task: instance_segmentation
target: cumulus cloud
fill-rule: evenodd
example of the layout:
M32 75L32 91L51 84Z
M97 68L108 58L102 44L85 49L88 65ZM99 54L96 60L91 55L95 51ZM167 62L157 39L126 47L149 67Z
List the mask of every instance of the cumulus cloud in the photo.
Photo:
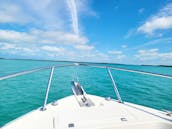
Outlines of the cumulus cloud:
M73 31L77 33L79 32L79 16L86 15L88 15L95 16L91 14L97 14L91 9L90 4L87 0L81 0L83 1L77 0L47 0L41 1L43 0L38 0L35 2L39 3L39 8L37 3L36 5L34 0L27 0L23 1L19 0L1 0L0 9L0 23L16 24L20 25L22 24L26 25L31 24L32 27L36 27L41 28L54 30L57 29L63 31ZM73 26L71 29L71 25Z
M51 57L53 59L65 60L76 61L82 61L103 62L103 61L106 62L110 62L110 60L109 56L104 53L97 51L97 50L95 51L84 49L85 50L79 49L76 51L74 51L68 48L58 47L47 46L43 46L40 48L44 50L44 54L48 55L47 56L47 57Z
M7 23L12 25L15 24L19 25L23 25L22 27L26 28L25 27L24 25L29 26L33 28L45 29L50 30L56 30L66 32L75 32L75 34L79 34L79 16L86 15L91 15L90 11L91 12L93 12L88 1L86 0L78 1L80 0L47 0L41 1L43 0L37 0L37 3L39 3L39 7L38 8L38 4L35 4L35 0L27 0L23 1L19 0L11 0L5 1L7 0L1 0L0 9L0 23ZM71 27L72 24L72 29Z
M2 43L0 43L0 48L1 52L0 50L1 53L6 53L14 55L27 55L32 56L38 53L39 49L37 47L33 47L29 46L31 47L17 45L17 44Z
M110 57L106 54L97 50L93 51L76 51L75 56L76 57L75 60L85 61L94 62L112 62L114 61L110 60Z
M13 44L6 43L4 44L0 43L0 50L7 50L15 48L15 45Z
M156 14L151 17L142 25L137 29L138 32L142 32L147 34L150 35L155 34L153 33L157 30L163 30L172 28L172 3L169 3Z
M31 20L31 17L29 16L26 17L26 16L23 9L17 4L8 2L6 2L2 0L0 6L0 23L18 23L22 24L27 23L28 20Z
M172 52L159 52L159 49L155 48L153 49L139 50L135 56L137 59L147 64L172 64Z
M126 56L125 55L122 51L116 50L110 50L112 51L108 51L108 53L112 58L113 59L116 61L118 61L118 62L123 60Z
M22 1L18 0L12 1L14 0L1 0L0 9L0 24L13 26L12 28L4 29L0 29L0 54L3 53L14 54L19 55L25 53L32 58L33 53L43 59L46 56L56 59L60 55L57 53L63 53L63 56L60 58L71 59L82 58L78 54L79 51L84 59L84 52L87 51L85 57L91 58L91 55L95 55L98 53L92 52L94 46L88 44L91 44L89 40L80 30L82 26L79 22L80 16L87 15L96 16L96 14L91 8L89 1L85 0L79 1L81 0L36 0L39 5L35 4L35 0L28 0ZM15 28L14 30L14 26L18 26Z
M10 30L0 30L0 41L3 42L16 42L14 43L19 42L20 43L21 42L22 43L26 41L26 42L30 42L34 40L34 36L31 35L26 33L27 32L21 32Z
M76 45L75 48L79 50L90 50L94 49L94 46L86 45Z
M75 34L71 33L64 32L58 31L46 31L35 29L32 30L28 32L22 32L11 30L0 30L0 42L18 43L24 44L23 43L44 44L64 44L68 45L81 44L85 44L89 41L88 40L87 38L83 36L79 36Z
M167 29L172 28L172 16L167 16L169 17L160 17L152 18L152 19L148 21L140 27L138 28L138 32L139 31L149 34L153 34L154 31L163 29Z
M53 52L64 53L65 51L65 49L61 47L47 46L42 46L41 49L49 52Z
M39 3L39 8L38 5L34 3L36 2L33 0L26 0L21 2L20 0L14 0L16 1L11 0L5 1L7 0L1 0L0 9L0 23L4 23L22 25L20 24L25 25L32 24L31 26L42 28L51 29L59 29L64 30L69 27L69 20L70 14L65 12L67 12L66 6L67 6L65 1L61 0L47 0L41 1L43 0L37 0L37 3Z

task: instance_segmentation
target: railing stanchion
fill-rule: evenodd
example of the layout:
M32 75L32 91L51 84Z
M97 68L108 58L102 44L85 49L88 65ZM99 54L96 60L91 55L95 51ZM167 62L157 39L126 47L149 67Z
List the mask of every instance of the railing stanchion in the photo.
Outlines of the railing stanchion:
M113 85L115 93L116 93L117 98L120 103L122 103L122 99L121 98L117 87L114 80L111 72L109 68L107 66L106 68L108 73Z
M46 110L46 103L47 105L48 96L50 88L53 75L54 71L54 66L52 66L50 75L47 87L46 92L45 99L44 100L43 107L41 109L42 111Z

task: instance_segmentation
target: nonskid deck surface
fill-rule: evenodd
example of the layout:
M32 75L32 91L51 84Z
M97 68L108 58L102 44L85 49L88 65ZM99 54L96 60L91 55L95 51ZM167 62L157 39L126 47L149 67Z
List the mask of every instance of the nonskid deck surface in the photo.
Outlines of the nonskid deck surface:
M45 111L36 110L23 116L3 127L2 129L143 129L172 129L172 123L160 118L161 117L167 118L167 119L172 121L172 118L166 116L160 111L133 104L128 104L130 103L125 104L119 103L113 100L106 100L101 97L91 95L87 95L91 100L94 104L94 106L80 106L74 95L64 98L60 100L55 104L49 104ZM142 109L146 111L138 110L137 108ZM156 116L153 115L155 112ZM136 108L133 108L134 105ZM150 114L147 112L151 112Z

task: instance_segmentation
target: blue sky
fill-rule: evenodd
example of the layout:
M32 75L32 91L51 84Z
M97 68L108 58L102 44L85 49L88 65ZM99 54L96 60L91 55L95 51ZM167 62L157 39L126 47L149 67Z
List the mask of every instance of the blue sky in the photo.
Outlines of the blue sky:
M136 0L63 0L37 0L35 3L35 0L0 0L0 57L9 58L25 58L32 59L65 60L100 62L106 62L130 64L153 64L172 65L172 0L144 0L140 1Z

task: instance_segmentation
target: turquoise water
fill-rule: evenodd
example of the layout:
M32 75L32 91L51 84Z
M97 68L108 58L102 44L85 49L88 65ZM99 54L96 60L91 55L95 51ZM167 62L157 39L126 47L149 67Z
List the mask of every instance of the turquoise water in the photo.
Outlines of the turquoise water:
M0 82L0 126L1 126L14 119L32 110L42 106L44 98L50 70L46 70L35 73L26 75L1 81ZM114 77L120 93L123 100L126 101L135 103L158 109L172 110L172 80L164 78L156 77L151 76L125 72L121 71L112 71ZM53 77L52 84L49 96L48 102L59 99L72 94L70 83L77 75L80 82L83 86L87 93L102 96L104 97L109 96L116 99L113 89L112 84L109 78L105 69L101 69L84 67L69 67L67 68L59 68L55 69L55 72ZM67 64L71 62L60 62L42 61L20 60L6 60L0 59L0 76L25 70L58 64ZM172 75L172 67L167 67L145 66L127 65L107 64L113 66L146 71L165 74Z

